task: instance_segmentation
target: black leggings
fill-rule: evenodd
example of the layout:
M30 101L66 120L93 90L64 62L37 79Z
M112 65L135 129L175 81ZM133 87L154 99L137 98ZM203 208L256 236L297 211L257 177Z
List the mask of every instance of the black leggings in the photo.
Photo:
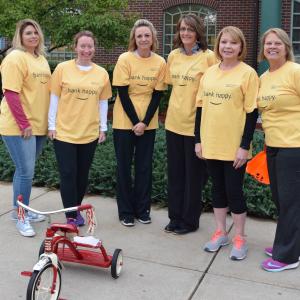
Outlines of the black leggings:
M207 163L208 171L212 179L212 204L214 208L224 208L229 207L230 211L235 214L240 214L245 213L247 209L246 202L243 195L243 183L246 164L236 170L233 166L233 161L227 161L207 159L206 161Z
M283 148L267 147L267 160L273 201L275 202L279 214L274 243L273 246L273 259L274 259L287 264L291 264L298 261L300 254L300 148Z
M64 207L66 208L80 205L82 201L87 188L89 171L93 158L98 140L85 144L74 144L57 140L54 140L54 147L60 175L60 191ZM76 218L77 213L75 212L66 213L67 218Z

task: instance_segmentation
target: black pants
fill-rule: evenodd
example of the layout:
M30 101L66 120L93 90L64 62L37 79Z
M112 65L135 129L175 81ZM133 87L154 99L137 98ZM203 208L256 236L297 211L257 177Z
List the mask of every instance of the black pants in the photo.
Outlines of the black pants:
M273 201L274 201L279 214L272 254L273 259L289 264L297 262L300 255L300 148L281 148L267 147L267 160Z
M202 190L207 180L207 174L205 162L197 158L194 151L195 143L194 137L181 135L166 130L167 151L168 173L168 214L171 221L189 229L197 229L199 226L199 220L203 204L202 201Z
M60 191L64 207L66 208L80 205L82 201L87 188L89 171L94 155L98 140L85 144L74 144L57 140L54 140L54 147L60 175ZM75 212L66 213L67 218L76 218L77 213Z
M113 132L115 150L117 161L117 198L118 212L120 220L126 217L144 217L149 216L150 212L151 204L152 172L152 161L155 136L156 130L146 130L142 136L136 136L132 130L124 130L114 129ZM134 158L134 183L132 183L132 162Z
M224 208L229 207L230 211L235 214L240 214L245 213L247 209L245 200L243 194L243 184L246 165L244 165L236 170L233 166L233 161L227 161L206 159L209 174L212 180L212 206L215 208Z

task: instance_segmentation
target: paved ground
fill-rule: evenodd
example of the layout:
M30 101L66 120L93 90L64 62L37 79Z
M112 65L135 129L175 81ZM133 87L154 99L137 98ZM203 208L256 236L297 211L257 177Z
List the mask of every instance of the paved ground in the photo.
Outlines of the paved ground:
M168 222L166 209L152 209L152 215L153 223L149 225L137 224L132 228L126 228L117 221L116 204L113 199L96 196L88 196L85 201L93 204L96 209L98 224L95 235L103 240L105 246L111 254L115 248L122 248L125 256L124 269L119 279L115 280L110 276L110 271L97 268L66 264L63 273L63 283L61 297L68 300L125 299L136 300L214 300L222 299L235 300L247 299L252 300L260 299L269 300L295 300L300 299L300 268L275 274L269 273L262 270L258 264L267 257L263 254L263 247L271 244L275 228L275 222L249 218L247 225L249 252L247 259L239 262L229 260L230 245L215 254L206 253L200 248L209 237L214 227L213 215L209 213L202 214L200 228L197 232L182 236L164 233L162 229ZM46 227L45 222L34 225L37 235L33 238L27 238L20 236L10 218L11 202L11 185L0 182L0 197L1 201L0 210L0 299L14 300L19 299L25 299L28 278L20 276L20 271L30 270L37 259L38 250L43 238L43 233ZM33 188L31 206L41 210L50 210L62 208L59 191L51 191L41 188ZM57 216L56 220L63 220L63 216Z

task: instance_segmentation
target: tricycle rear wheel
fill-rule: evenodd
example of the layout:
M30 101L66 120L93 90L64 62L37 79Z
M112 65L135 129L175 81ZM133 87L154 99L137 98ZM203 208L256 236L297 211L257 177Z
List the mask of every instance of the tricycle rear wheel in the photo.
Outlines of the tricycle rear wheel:
M123 253L121 249L116 249L114 252L111 263L111 276L115 279L117 279L119 277L122 270L123 264Z

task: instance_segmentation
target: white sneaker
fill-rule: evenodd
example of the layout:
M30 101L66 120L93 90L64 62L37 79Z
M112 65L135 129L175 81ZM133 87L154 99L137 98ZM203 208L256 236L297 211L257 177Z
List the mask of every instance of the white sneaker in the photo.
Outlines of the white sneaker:
M16 226L16 227L20 233L22 235L26 237L31 237L35 235L35 232L30 223L28 219L26 217L24 221L24 222L20 220L17 221Z
M38 214L28 211L28 218L30 222L40 222L45 221L46 217L43 215Z
M25 216L29 221L34 223L39 222L41 222L45 220L47 218L43 215L38 214L28 211ZM13 210L12 214L11 212L11 220L12 220L16 222L18 221L18 215L16 210Z

